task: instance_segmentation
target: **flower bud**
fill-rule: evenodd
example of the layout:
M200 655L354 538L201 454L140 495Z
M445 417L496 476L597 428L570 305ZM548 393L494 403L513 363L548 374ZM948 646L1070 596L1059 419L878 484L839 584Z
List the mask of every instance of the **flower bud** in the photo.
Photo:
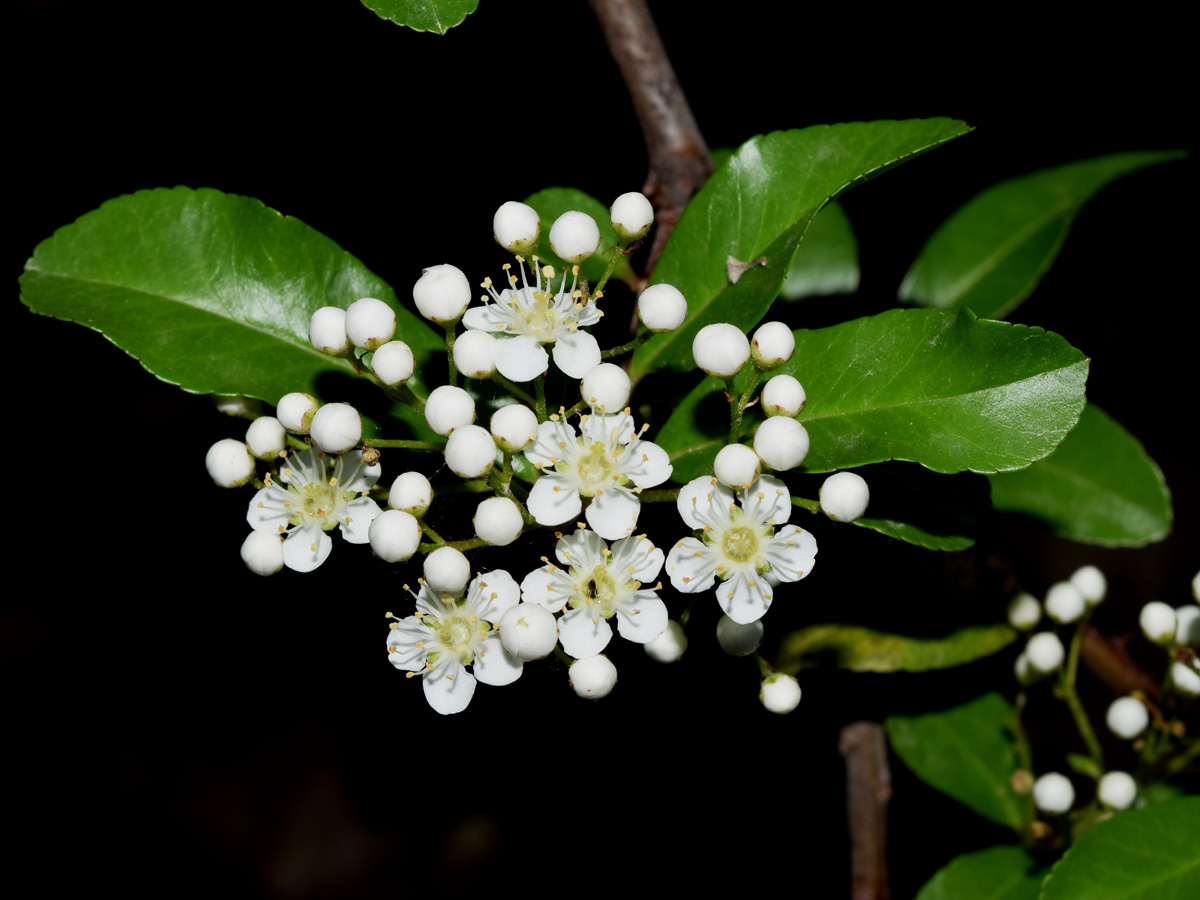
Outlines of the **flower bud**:
M478 330L467 330L456 339L453 348L452 355L455 368L467 378L478 379L490 378L496 371L495 356L497 340L489 332Z
M1029 631L1038 624L1042 616L1042 610L1041 605L1033 595L1027 592L1020 592L1011 599L1007 608L1007 616L1010 626L1020 631Z
M800 382L790 375L780 374L770 379L762 389L760 400L763 411L767 417L779 416L794 417L803 409L806 403L806 394Z
M217 442L210 447L206 455L205 463L209 475L218 486L229 488L242 486L251 480L255 473L255 465L248 448L244 442L231 439L225 439Z
M1106 723L1108 727L1117 737L1127 740L1132 740L1142 733L1149 725L1149 714L1145 705L1135 697L1127 696L1114 700L1110 705L1106 714Z
M336 307L324 307L315 311L310 318L309 333L310 342L317 351L331 356L341 356L349 350L350 343L346 330L346 311Z
M540 236L540 219L538 213L532 207L517 201L507 201L498 208L493 219L493 231L495 239L499 245L515 255L529 256L535 253Z
M433 494L432 485L424 475L418 472L411 471L400 474L394 481L389 492L388 503L389 507L406 512L418 518L422 517L431 505Z
M262 406L261 401L240 395L229 395L213 394L213 399L217 412L234 417L251 419L260 415Z
M509 545L520 536L524 523L520 511L512 499L505 497L490 497L479 503L473 521L477 536L492 545L501 546Z
M760 689L760 700L765 708L771 712L779 715L790 713L798 707L801 699L801 689L797 681L793 676L782 673L772 673L763 680Z
M1047 631L1038 633L1029 639L1025 652L1033 669L1042 674L1048 674L1058 669L1062 664L1065 657L1065 648L1056 633Z
M785 471L794 468L802 463L809 449L810 442L808 433L802 424L795 419L778 416L767 419L759 427L754 438L754 450L767 465L778 471ZM866 491L864 483L862 492ZM865 507L865 496L863 502Z
M371 521L368 531L369 542L374 553L384 561L392 563L408 560L419 550L421 530L416 518L407 512L397 509L389 509L383 511Z
M1050 619L1059 624L1070 624L1081 618L1086 610L1087 604L1081 592L1071 582L1057 582L1048 589L1044 602L1045 613Z
M580 389L582 397L596 413L616 413L622 411L628 403L631 391L631 383L628 375L621 367L611 363L601 363L585 373L581 381Z
M819 491L819 500L822 511L832 520L842 522L853 522L865 513L869 500L869 489L864 479L854 472L844 471L830 476L825 479ZM778 421L794 421L782 419Z
M1014 662L1014 674L1019 684L1023 686L1027 687L1037 682L1041 678L1041 673L1034 669L1028 658L1028 652L1021 652Z
M269 416L263 416L255 419L249 426L246 436L246 442L252 454L257 458L266 460L278 457L286 446L286 431L277 418Z
M1160 601L1153 601L1144 605L1139 616L1139 623L1144 634L1152 642L1163 645L1170 645L1174 640L1177 629L1177 621L1174 609Z
M650 331L658 333L672 331L680 327L686 318L688 309L686 300L681 292L671 284L662 283L649 286L640 296L637 305L638 315L641 321Z
M1068 777L1056 772L1052 772L1041 775L1033 784L1033 797L1036 808L1043 812L1056 815L1068 812L1074 804L1075 796L1074 788Z
M496 445L489 431L477 425L464 425L455 429L449 436L445 449L445 457L447 465L454 473L465 479L479 478L486 474L495 463Z
M268 532L252 531L243 542L240 552L242 560L249 570L258 575L265 577L276 573L281 570L284 564L282 545L282 539L279 535Z
M371 367L374 374L385 385L396 386L404 383L412 377L415 367L415 359L410 347L401 340L387 342L379 347L372 356Z
M779 367L786 363L794 353L795 343L793 332L783 323L777 321L762 324L754 333L751 345L751 353L759 370L771 370Z
M490 423L490 430L495 443L502 449L514 454L524 449L536 438L538 425L536 414L526 406L517 403L502 407L493 414Z
M748 446L741 444L732 444L724 447L718 452L714 461L714 474L721 483L736 489L747 488L758 478L761 470L761 461L757 453Z
M355 346L368 350L374 350L391 340L395 330L396 320L395 314L389 305L377 299L368 297L356 301L349 306L345 314L345 327L348 338Z
M628 192L619 196L610 207L610 219L615 232L622 245L626 245L645 236L654 220L654 211L650 202L641 192Z
M1175 637L1176 643L1188 646L1194 649L1200 649L1200 607L1193 604L1179 607L1175 611L1177 625Z
M277 404L276 416L278 420L288 431L301 434L308 434L312 419L319 405L315 398L305 393L293 392L283 396Z
M1193 598L1200 604L1200 571L1193 578L1191 583Z
M1182 696L1190 698L1200 696L1200 676L1195 669L1181 661L1174 661L1170 668L1170 676L1175 688L1176 692Z
M1071 576L1069 580L1080 592L1089 606L1094 606L1103 601L1106 595L1107 587L1106 577L1100 569L1092 565L1087 565L1076 570Z
M596 700L606 696L611 692L617 681L617 669L603 654L593 657L578 659L569 668L569 681L577 695L583 698Z
M563 212L552 225L549 236L551 248L567 264L580 264L598 250L601 238L598 226L590 216L580 211Z
M425 420L433 431L442 436L449 435L454 429L475 422L475 402L466 391L454 386L444 385L432 390L425 404Z
M1097 796L1100 802L1105 806L1116 811L1121 811L1129 809L1137 799L1138 790L1136 782L1128 773L1121 771L1110 771L1100 779L1097 789Z
M328 453L340 453L351 449L358 444L362 436L362 418L355 408L345 403L330 403L319 408L312 418L310 429L310 436L317 447Z
M472 298L472 288L465 274L454 265L442 264L423 269L423 274L413 287L414 302L423 317L443 325L453 324L461 318Z
M764 627L761 619L745 624L739 624L724 614L717 624L716 633L717 639L724 652L733 656L747 656L755 652L762 642L764 631Z
M505 611L499 622L499 631L502 645L509 654L525 662L542 659L552 652L558 639L557 619L549 610L537 603L519 603Z
M470 576L470 565L465 555L454 547L442 546L430 553L425 559L423 569L426 584L435 592L456 593L465 589Z
M688 640L683 628L677 620L669 620L665 631L658 637L644 645L645 652L655 661L666 664L674 662L681 658L688 646Z
M729 323L717 323L708 325L700 329L693 340L693 355L697 367L714 376L727 379L735 376L750 356L749 343L744 333Z

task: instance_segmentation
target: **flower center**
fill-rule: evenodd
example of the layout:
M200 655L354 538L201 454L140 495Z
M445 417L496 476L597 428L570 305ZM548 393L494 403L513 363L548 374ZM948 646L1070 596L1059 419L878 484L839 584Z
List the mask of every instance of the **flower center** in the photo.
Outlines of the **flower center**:
M727 558L735 562L742 563L749 561L757 555L759 548L759 537L755 530L747 526L736 526L725 530L721 543L722 551Z
M595 618L610 618L615 614L618 586L610 574L606 564L599 564L589 572L580 573L573 570L579 579L578 586L580 592L569 601L573 609L586 605L590 614Z
M557 326L553 309L554 301L553 295L546 291L540 290L534 290L530 292L534 303L520 311L524 322L524 333L537 337L545 336L549 338L556 330Z
M602 488L613 481L613 474L614 466L605 444L596 440L578 459L577 470L580 483L580 495L589 497L593 496L598 488Z
M323 522L327 517L336 512L341 496L334 485L321 481L310 481L299 488L300 498L298 513L304 524L318 524Z
M464 617L454 617L441 620L437 633L440 641L448 651L457 654L463 654L469 651L473 635L473 631L470 621Z

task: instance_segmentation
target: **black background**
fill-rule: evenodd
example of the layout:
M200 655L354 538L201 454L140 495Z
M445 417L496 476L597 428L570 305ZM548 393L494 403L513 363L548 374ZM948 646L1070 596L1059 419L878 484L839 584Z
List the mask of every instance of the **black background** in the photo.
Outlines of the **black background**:
M8 711L9 780L28 803L10 807L20 833L9 854L28 865L42 889L111 884L128 896L397 897L496 890L602 893L779 882L806 897L846 897L848 861L837 728L849 720L952 704L990 685L1010 691L1011 652L949 674L883 677L805 673L803 705L790 717L772 718L757 704L754 665L722 656L711 637L717 605L698 601L688 656L666 669L615 640L620 686L597 705L575 699L557 662L533 664L513 687L480 689L466 714L441 718L384 658L385 610L410 611L401 586L417 569L389 567L336 538L332 560L316 575L256 579L238 561L247 493L213 488L202 467L206 446L245 427L214 413L211 402L159 382L96 333L33 315L16 302L16 278L35 244L112 196L158 185L208 186L255 197L331 236L406 296L421 267L450 260L479 278L501 261L487 231L496 205L553 184L576 185L604 201L641 186L646 158L637 124L585 3L492 1L444 38L401 30L356 4L25 2L9 12L9 300L10 394L9 584L0 631ZM906 267L937 223L987 184L1044 166L1121 150L1186 147L1183 32L1151 4L1100 23L1009 7L949 16L778 3L732 4L708 18L692 4L651 4L709 145L733 147L755 133L827 122L946 115L967 119L978 131L846 196L865 271L860 295L792 309L794 325L821 325L889 308ZM1137 606L1154 597L1182 604L1200 562L1192 424L1196 417L1190 212L1195 201L1191 163L1175 163L1125 178L1090 202L1050 274L1013 319L1061 333L1094 359L1088 393L1143 440L1175 493L1176 533L1153 548L1107 551L1051 539L1024 525L1000 522L979 549L945 559L815 520L820 566L768 620L767 653L789 628L836 619L929 634L999 617L1005 591L1019 584L1038 593L1086 561L1109 571L1112 595L1098 622L1110 632L1131 632ZM1006 839L1004 832L920 785L896 762L891 836L895 896L906 897L953 854ZM1045 740L1036 767L1057 768L1068 743L1049 700L1032 711ZM385 481L409 463L384 456ZM1109 695L1086 684L1088 701L1102 707ZM514 566L511 552L476 563ZM526 539L530 564L546 547Z

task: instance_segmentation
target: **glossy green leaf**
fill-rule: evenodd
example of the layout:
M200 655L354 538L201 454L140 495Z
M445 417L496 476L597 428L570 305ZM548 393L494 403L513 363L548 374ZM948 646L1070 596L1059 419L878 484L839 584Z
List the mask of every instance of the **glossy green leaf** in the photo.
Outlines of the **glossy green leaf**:
M968 307L984 318L1001 318L1020 304L1034 289L1057 256L1074 219L1086 202L1111 181L1146 167L1184 156L1179 152L1133 152L1116 154L1047 169L995 185L969 201L938 228L920 252L903 281L899 293L901 301L944 308Z
M852 524L867 528L889 537L932 550L943 551L956 551L968 548L975 543L975 538L966 535L956 534L935 534L910 523L890 519L872 518L863 516Z
M174 188L142 191L110 200L37 246L21 278L21 300L35 312L79 323L101 332L161 379L196 393L243 394L273 403L290 391L316 392L316 381L323 372L352 372L348 363L321 355L308 342L308 324L312 313L323 305L345 307L361 297L372 296L387 302L397 313L397 337L410 344L419 363L443 342L421 319L400 306L393 291L354 257L296 218L284 216L256 200L205 189Z
M433 32L444 35L449 29L462 23L468 15L476 11L480 0L361 0L363 5L375 12L380 17L420 32Z
M593 284L602 277L609 260L602 253L617 244L617 237L612 227L609 208L596 199L577 189L560 187L551 187L535 193L524 201L538 212L541 223L541 238L537 255L542 261L563 269L566 265L551 249L549 241L550 230L556 219L565 212L574 210L584 212L593 218L599 228L601 236L599 251L587 259L581 267L583 275ZM632 271L627 259L623 256L619 261L613 277L628 278Z
M854 293L859 288L860 274L857 242L850 221L841 204L831 201L815 216L804 234L780 292L780 298L792 301L814 296L830 296Z
M1173 516L1170 495L1161 472L1136 438L1094 404L1087 405L1076 427L1051 455L1018 472L991 475L993 506L1003 511L1032 516L1046 523L1055 534L1078 541L1111 546L1139 546L1162 539L1171 531Z
M996 846L981 851L959 855L936 873L919 891L915 900L1037 900L1044 875L1026 850L1018 846Z
M689 317L681 329L653 337L634 353L631 376L635 382L652 370L692 368L691 344L696 333L704 325L727 321L747 331L761 318L779 292L800 241L810 221L828 201L858 183L969 131L965 124L950 118L841 124L774 133L751 139L720 167L684 210L653 272L652 283L667 282L682 290L689 304ZM752 265L736 278L731 277L730 260Z
M993 691L957 707L915 716L891 716L886 719L885 726L894 751L915 774L932 787L954 798L988 819L1018 830L1031 814L1030 802L1012 790L1010 779L1020 764L1010 724L1016 721L1016 713L1005 699Z
M827 664L854 671L884 673L900 671L917 672L954 667L994 654L1016 640L1016 633L1006 625L974 626L964 628L944 638L932 639L916 638L880 632L857 626L828 624L812 626L790 633L783 639L776 666L779 670L794 673L804 668Z
M1193 900L1200 889L1200 797L1187 797L1117 814L1083 834L1053 869L1043 885L1041 900Z

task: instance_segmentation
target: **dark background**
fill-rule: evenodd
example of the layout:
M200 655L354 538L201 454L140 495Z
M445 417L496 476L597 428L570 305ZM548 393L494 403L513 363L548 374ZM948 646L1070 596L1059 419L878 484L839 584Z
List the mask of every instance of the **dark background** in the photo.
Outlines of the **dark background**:
M156 380L97 334L33 315L16 302L16 278L35 244L112 196L158 185L208 186L255 197L333 237L405 296L423 266L450 260L479 278L501 261L487 232L496 205L553 184L577 185L604 201L641 185L646 161L639 130L585 3L483 1L481 11L444 38L401 30L356 4L21 2L9 8L9 243L10 439L10 580L0 630L7 699L9 780L25 802L9 806L20 836L9 855L29 867L41 892L83 885L117 885L125 895L308 898L463 895L511 884L516 890L597 893L780 882L806 897L846 897L848 860L837 727L853 719L950 705L992 685L1010 691L1012 652L947 674L884 677L805 672L803 705L788 718L771 717L758 706L753 663L723 657L711 637L717 604L700 599L684 662L664 669L618 639L610 649L622 676L614 695L594 705L575 699L557 662L540 662L505 690L481 687L466 714L443 719L384 658L385 610L412 610L400 587L417 569L389 567L336 538L332 560L315 576L252 577L237 560L248 493L213 488L202 467L208 444L245 431L198 398ZM692 4L652 3L670 53L711 147L734 146L756 133L828 122L945 115L967 119L978 131L846 196L865 272L859 296L794 308L793 324L818 325L884 310L924 238L954 209L990 183L1040 167L1120 150L1186 147L1183 32L1147 3L1100 24L1006 7L962 19L766 3L729 5L721 18L700 18ZM1004 594L1018 584L1037 592L1089 561L1109 571L1112 598L1098 620L1110 633L1131 632L1141 602L1183 603L1200 560L1192 424L1196 417L1190 212L1196 202L1190 162L1131 175L1089 203L1051 273L1013 319L1062 333L1094 359L1088 394L1142 439L1174 491L1177 532L1149 549L1101 550L1049 538L1024 525L998 521L977 550L942 558L815 520L821 564L767 619L767 653L790 628L834 619L929 634L999 617ZM1006 839L1005 834L919 784L896 762L891 838L895 896L906 897L955 854ZM1037 768L1056 768L1069 744L1048 702L1033 718L1044 730ZM385 480L412 462L384 455ZM1101 709L1109 695L1088 687L1086 698ZM453 537L455 509L438 512ZM476 565L514 564L480 553ZM546 548L527 540L529 563Z

